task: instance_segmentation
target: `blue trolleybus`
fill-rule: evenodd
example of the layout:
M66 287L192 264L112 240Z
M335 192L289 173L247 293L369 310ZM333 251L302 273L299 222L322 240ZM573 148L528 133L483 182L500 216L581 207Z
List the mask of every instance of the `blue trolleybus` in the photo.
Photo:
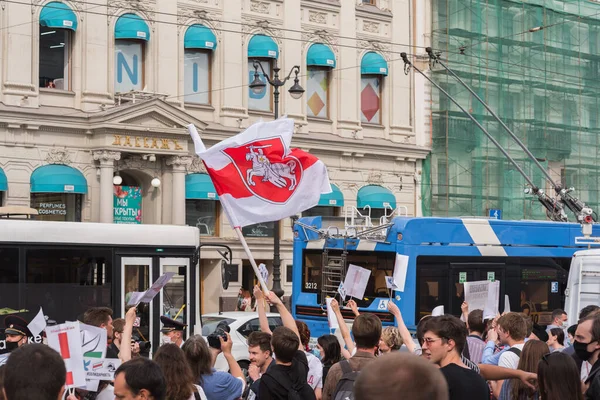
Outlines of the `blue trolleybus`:
M491 279L500 281L500 299L509 294L511 310L528 312L538 324L544 325L550 323L550 315L553 309L565 307L565 291L573 252L587 248L587 244L581 244L582 227L578 224L536 221L512 221L466 218L421 218L397 217L374 226L369 220L361 226L355 219L316 216L298 219L294 227L292 310L295 318L305 321L309 325L313 338L330 332L324 310L325 298L335 296L337 287L344 278L349 263L372 270L364 298L356 300L360 310L374 313L379 316L385 325L393 325L393 318L386 310L389 292L386 288L385 277L393 274L396 253L410 257L404 292L394 292L393 301L399 306L408 329L414 329L420 319L438 305L445 305L445 312L458 316L464 298L462 282ZM598 236L600 229L595 225L591 236ZM344 309L341 313L346 317L351 318L351 311ZM504 302L500 300L500 312L504 307Z

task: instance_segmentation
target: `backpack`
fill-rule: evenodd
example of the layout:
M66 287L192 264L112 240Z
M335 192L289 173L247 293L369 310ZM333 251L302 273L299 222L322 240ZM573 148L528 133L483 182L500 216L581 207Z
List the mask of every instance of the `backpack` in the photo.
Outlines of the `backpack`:
M347 359L340 362L340 366L343 374L337 384L331 400L354 400L354 391L353 393L354 384L359 375L360 371L353 371Z
M522 351L520 349L513 347L510 348L506 351L509 352L510 352L516 355L520 358Z
M303 382L295 386L288 375L279 373L279 371L274 371L277 373L273 374L273 371L267 371L263 377L268 375L269 377L273 378L275 382L284 388L288 392L287 399L290 400L303 400L307 398L306 394L303 397L302 393L308 394L309 392L314 397L314 391L307 382Z

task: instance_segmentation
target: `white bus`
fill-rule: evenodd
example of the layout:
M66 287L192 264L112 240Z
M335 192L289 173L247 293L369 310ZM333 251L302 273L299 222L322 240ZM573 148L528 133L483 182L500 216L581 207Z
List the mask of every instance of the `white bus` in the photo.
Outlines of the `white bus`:
M105 306L115 310L114 318L123 316L131 293L144 291L164 272L175 272L175 276L152 302L138 307L140 327L133 330L139 340L152 341L154 350L159 343L160 315L174 317L182 306L186 306L180 316L188 326L186 334L192 333L195 325L200 323L198 304L200 293L198 262L199 246L199 230L193 227L158 225L135 225L0 219L0 314L5 314L15 310L28 310L27 317L35 316L41 306L47 316L58 323L77 319L90 307ZM0 315L0 328L4 327L4 318Z

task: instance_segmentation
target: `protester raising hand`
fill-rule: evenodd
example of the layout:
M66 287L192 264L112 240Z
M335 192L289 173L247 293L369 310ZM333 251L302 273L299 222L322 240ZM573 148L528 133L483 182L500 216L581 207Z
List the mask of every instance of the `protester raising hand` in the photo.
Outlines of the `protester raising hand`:
M126 314L125 319L125 325L123 329L122 337L121 342L122 344L120 349L119 356L122 362L126 362L132 359L132 349L130 345L132 336L133 327L137 314L137 308L134 306L129 309Z
M340 310L338 301L335 299L333 299L330 304L332 309L334 312L339 326L339 330L346 345L347 350L350 356L354 352L355 348L355 344L350 334L350 332L342 315ZM349 358L346 353L343 357Z
M496 343L498 340L498 334L495 328L492 328L488 330L487 336L487 340Z
M347 307L351 307L350 308L355 316L361 315L360 314L358 310L358 307L356 303L352 298L347 304Z
M270 291L266 296L268 302L276 307L278 312L279 313L284 327L285 327L293 331L297 336L299 341L299 345L298 350L303 350L301 338L297 327L296 322L290 312L285 306L282 301L274 292Z
M411 335L404 322L400 311L396 304L392 301L388 301L388 310L396 319L399 332L403 341L410 353L414 353L416 347Z
M255 307L258 313L259 317L260 328L262 332L267 332L265 333L273 334L269 327L268 320L266 314L266 308L265 297L259 285L255 285L253 291L256 300Z

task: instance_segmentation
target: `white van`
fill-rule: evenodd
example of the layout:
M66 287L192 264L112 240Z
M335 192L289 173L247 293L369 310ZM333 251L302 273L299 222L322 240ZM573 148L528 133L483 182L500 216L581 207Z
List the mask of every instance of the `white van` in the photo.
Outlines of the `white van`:
M567 286L565 290L565 311L567 312L569 325L577 324L578 316L581 309L589 305L595 305L600 306L600 249L587 250L579 251L574 254L571 263Z

